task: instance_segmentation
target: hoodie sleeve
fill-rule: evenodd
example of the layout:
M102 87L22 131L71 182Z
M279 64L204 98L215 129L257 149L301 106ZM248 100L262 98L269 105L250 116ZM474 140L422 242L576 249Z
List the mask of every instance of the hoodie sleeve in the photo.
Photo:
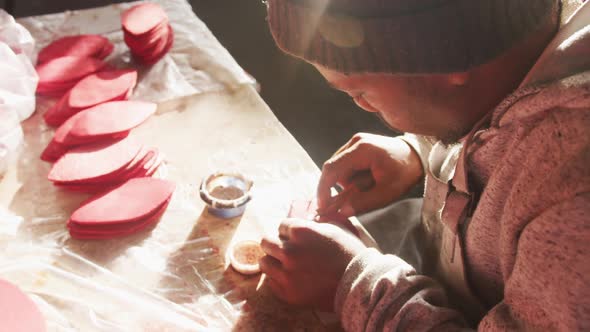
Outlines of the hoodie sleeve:
M434 280L428 277L416 274L414 269L400 258L392 255L384 255L373 249L367 249L352 260L347 268L338 288L335 301L336 311L339 315L343 326L346 331L427 331L435 329L437 331L457 331L467 326L460 313L448 307L447 298L443 288Z
M485 315L478 326L479 331L529 330L533 331L548 330L581 331L590 329L590 265L588 261L590 250L590 194L585 194L553 207L531 221L520 236L514 268L505 281L504 298ZM463 331L469 329L461 313L448 307L447 298L443 289L436 281L428 277L416 274L413 268L397 256L380 254L376 249L367 249L352 260L347 268L337 291L335 305L345 331Z

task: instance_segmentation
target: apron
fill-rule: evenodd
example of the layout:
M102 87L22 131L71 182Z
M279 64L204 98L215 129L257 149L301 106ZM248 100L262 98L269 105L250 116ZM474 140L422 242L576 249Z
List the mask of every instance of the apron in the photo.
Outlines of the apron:
M440 180L429 171L426 176L420 240L425 246L423 269L424 274L432 276L443 283L449 295L450 304L464 313L469 323L476 327L487 311L475 295L466 276L464 244L466 226L470 219L475 208L474 194L469 191L466 163L466 152L475 133L487 123L491 117L491 113L478 122L467 136L459 157L452 180L447 183Z

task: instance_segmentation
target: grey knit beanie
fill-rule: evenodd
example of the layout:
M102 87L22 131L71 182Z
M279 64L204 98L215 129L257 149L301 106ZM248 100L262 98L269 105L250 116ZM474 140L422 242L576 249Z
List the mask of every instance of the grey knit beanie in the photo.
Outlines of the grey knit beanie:
M460 72L485 63L502 53L550 20L556 20L560 5L559 0L267 0L269 25L275 41L282 50L293 55L338 71L347 72L432 73Z

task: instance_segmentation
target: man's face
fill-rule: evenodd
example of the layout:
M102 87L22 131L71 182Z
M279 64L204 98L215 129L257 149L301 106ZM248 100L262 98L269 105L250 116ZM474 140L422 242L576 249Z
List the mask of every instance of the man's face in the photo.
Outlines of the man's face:
M480 116L477 112L470 112L469 109L472 92L466 84L462 74L440 75L411 75L373 74L356 74L346 75L315 64L315 66L333 87L350 95L358 106L369 112L377 113L390 126L401 131L437 137L446 141L455 141L467 132Z

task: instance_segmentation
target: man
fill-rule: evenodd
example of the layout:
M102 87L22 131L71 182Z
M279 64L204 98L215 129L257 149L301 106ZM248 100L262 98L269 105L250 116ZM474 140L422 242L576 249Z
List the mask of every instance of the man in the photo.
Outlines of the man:
M275 294L289 303L336 310L346 331L450 331L472 328L495 331L514 330L549 331L590 330L590 5L556 0L395 0L387 1L367 0L268 0L269 25L279 48L314 65L332 86L349 94L361 108L379 115L387 124L409 134L393 138L362 134L355 136L324 164L318 191L318 209L353 216L388 205L425 177L425 190L421 221L414 223L411 216L400 217L398 204L378 214L392 217L379 235L388 234L387 227L397 230L389 243L381 239L381 247L394 248L391 255L367 247L354 236L331 224L292 219L281 222L278 238L265 238L261 244L267 255L259 262ZM376 184L368 191L357 190L349 178L369 169ZM331 196L330 189L340 184L348 195L337 198ZM404 202L407 212L416 209Z

